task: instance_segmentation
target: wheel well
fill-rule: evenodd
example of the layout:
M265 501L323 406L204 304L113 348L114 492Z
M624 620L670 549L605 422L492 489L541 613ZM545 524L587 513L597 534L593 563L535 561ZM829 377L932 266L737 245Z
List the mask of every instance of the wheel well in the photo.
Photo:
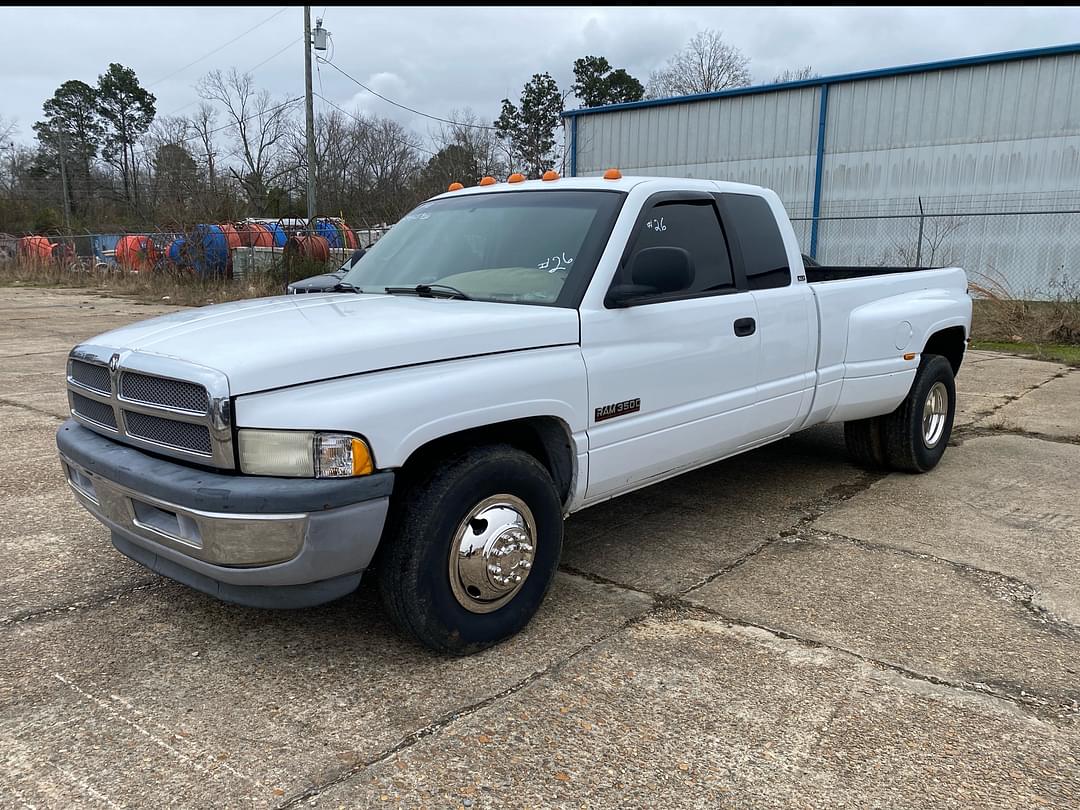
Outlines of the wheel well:
M922 354L934 354L943 356L950 362L954 375L959 371L966 346L966 338L964 326L954 326L934 333L928 340L923 350Z
M547 469L555 484L562 503L566 505L572 495L574 464L573 444L568 426L556 417L531 417L466 430L435 439L416 449L406 461L398 478L403 483L409 481L416 473L430 468L448 455L463 448L491 444L508 444L532 455Z

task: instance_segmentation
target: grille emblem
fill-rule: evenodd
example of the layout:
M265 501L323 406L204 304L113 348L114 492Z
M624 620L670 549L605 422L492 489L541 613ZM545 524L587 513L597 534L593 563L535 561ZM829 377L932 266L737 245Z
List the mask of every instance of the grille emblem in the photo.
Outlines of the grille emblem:
M113 353L108 363L108 367L110 371L115 374L118 370L120 359L120 353Z

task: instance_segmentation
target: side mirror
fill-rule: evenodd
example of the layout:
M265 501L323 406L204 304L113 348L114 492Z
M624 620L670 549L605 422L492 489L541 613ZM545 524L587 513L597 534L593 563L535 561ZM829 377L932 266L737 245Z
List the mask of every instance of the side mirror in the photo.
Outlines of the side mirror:
M612 308L630 306L636 301L689 289L694 279L694 267L689 253L684 249L672 246L659 246L642 249L634 255L630 271L631 284L613 284L605 299L605 304Z

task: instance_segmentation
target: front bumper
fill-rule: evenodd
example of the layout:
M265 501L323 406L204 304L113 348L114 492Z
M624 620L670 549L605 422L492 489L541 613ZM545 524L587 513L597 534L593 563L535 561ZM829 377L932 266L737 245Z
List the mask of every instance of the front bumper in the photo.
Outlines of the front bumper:
M152 570L228 601L259 607L295 608L327 602L355 589L381 538L394 477L389 471L355 479L318 480L226 475L184 466L111 441L69 420L57 432L57 443L68 480L77 500L111 530L114 545L123 553Z

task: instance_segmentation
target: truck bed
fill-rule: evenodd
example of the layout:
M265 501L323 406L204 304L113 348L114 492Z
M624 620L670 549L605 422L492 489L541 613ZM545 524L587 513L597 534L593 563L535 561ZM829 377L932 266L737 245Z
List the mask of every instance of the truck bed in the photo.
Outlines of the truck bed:
M812 284L821 282L847 280L874 276L921 272L941 268L927 267L856 266L845 265L841 266L813 265L806 265L805 270L807 281Z

